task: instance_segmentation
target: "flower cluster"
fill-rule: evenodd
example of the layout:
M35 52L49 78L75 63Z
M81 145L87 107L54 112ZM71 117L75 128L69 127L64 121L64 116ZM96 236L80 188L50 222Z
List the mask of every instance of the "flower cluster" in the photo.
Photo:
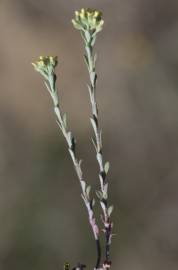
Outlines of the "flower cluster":
M34 63L31 64L34 66L35 70L41 73L45 78L47 77L54 72L54 70L58 63L58 59L57 56L40 56L38 61L37 61Z
M75 14L75 19L72 20L72 22L75 28L79 30L86 31L86 30L94 32L98 32L102 30L102 27L104 23L104 20L102 20L102 13L99 11L91 9L83 9L83 7L80 11L76 11Z

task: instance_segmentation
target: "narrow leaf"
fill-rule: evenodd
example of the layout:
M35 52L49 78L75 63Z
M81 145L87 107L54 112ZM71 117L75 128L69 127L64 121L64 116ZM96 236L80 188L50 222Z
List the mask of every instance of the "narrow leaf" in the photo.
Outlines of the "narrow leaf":
M95 43L96 39L96 35L94 35L91 42L91 46L93 47Z
M67 127L67 116L65 112L63 116L63 120L65 127L66 129Z
M114 209L114 206L112 204L111 206L109 206L108 211L108 215L109 217L112 213Z
M60 114L59 108L60 107L56 106L54 107L54 111L56 115L59 120L61 119Z
M91 190L91 186L87 186L86 191L86 193L89 199L90 192Z
M91 36L89 32L90 31L85 31L85 37L88 43L90 42Z
M94 67L96 64L97 58L97 54L95 54L94 57Z
M104 182L103 178L101 174L99 174L99 178L102 191L103 190L103 186Z
M86 182L82 180L83 181L80 181L82 188L83 192L85 192L86 184Z
M69 131L67 134L67 140L70 148L72 145L72 133Z
M107 174L110 168L110 163L108 162L106 162L104 168L106 174Z
M104 213L106 212L106 208L105 204L101 201L100 203Z
M44 83L49 93L51 94L51 91L46 81Z
M96 155L100 168L101 171L103 171L103 159L101 153L97 153L97 155Z
M95 142L94 138L91 138L91 139L97 153L97 146Z
M82 164L82 160L79 160L79 166L81 167Z
M93 71L91 72L90 73L90 77L92 85L93 87L95 85L97 78L97 76L95 72Z
M95 203L95 199L93 197L92 202L92 209L94 207Z
M103 193L106 193L107 195L108 191L108 183L106 183L105 185L104 183L103 189Z
M90 118L91 123L93 127L95 134L97 134L97 128L95 120L92 118Z
M99 199L102 200L103 195L101 191L96 191L96 194Z

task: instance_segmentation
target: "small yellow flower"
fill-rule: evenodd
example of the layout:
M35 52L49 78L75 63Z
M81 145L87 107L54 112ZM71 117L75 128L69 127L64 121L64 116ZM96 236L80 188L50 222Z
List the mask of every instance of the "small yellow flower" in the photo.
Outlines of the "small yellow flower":
M44 76L46 76L53 72L55 67L57 66L58 62L57 56L41 56L38 58L40 59L35 62L31 64L34 66L35 70L39 72Z
M57 65L58 61L57 56L53 57L54 56L40 56L38 61L34 62L36 63L31 63L34 65L32 66L47 67L51 65L54 67Z
M97 11L94 12L94 17L97 18L99 14L99 12Z
M83 15L85 14L85 9L83 7L80 12L80 14L84 14Z
M75 11L75 14L78 18L79 16L79 12L77 11Z
M85 31L89 31L91 30L94 32L98 32L102 30L102 25L103 27L104 22L102 19L102 14L100 11L93 9L85 9L83 8L79 11L75 11L75 17L72 21L73 24L75 28L81 30Z

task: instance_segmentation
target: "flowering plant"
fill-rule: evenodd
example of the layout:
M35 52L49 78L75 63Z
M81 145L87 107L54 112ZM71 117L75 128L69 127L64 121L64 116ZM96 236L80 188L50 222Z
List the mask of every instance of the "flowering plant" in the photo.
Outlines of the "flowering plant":
M56 56L40 56L38 60L33 63L34 69L44 77L46 87L53 101L54 111L58 125L66 141L68 148L81 188L81 195L87 210L89 223L91 227L96 244L97 254L96 263L94 269L97 270L101 270L110 269L111 265L110 254L110 249L112 237L113 222L111 220L111 215L113 210L113 206L108 204L108 181L107 176L109 169L109 162L104 162L102 138L99 121L98 109L96 97L96 84L97 80L96 67L96 54L93 53L93 49L96 39L97 33L102 30L104 22L102 18L102 13L96 10L90 9L83 9L75 12L75 17L72 21L74 27L79 30L84 41L85 49L85 53L84 57L89 74L90 84L88 84L88 88L91 106L91 116L90 120L94 133L92 140L96 153L96 158L99 169L99 176L100 190L95 191L100 203L102 212L101 217L103 225L102 231L104 232L105 238L105 250L104 259L102 256L100 241L100 231L96 221L94 210L95 200L90 196L91 187L86 181L83 176L83 171L81 165L81 161L78 157L76 151L76 140L72 133L69 129L68 126L66 113L63 114L59 100L58 92L56 84L57 76L55 70L58 63L58 60ZM79 263L74 269L81 270L85 268L84 264ZM67 262L64 266L65 270L70 269L70 265Z

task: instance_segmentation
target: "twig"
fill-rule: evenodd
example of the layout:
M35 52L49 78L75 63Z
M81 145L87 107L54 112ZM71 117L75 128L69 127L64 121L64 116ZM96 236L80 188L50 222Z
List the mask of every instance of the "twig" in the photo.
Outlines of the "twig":
M96 157L99 167L100 191L97 191L97 195L99 199L103 214L102 217L102 221L104 225L105 241L105 260L102 266L106 268L104 269L109 269L111 265L110 256L110 249L112 236L112 232L113 224L110 217L113 210L113 206L108 206L108 183L107 176L109 169L109 162L104 163L103 153L102 138L102 134L100 129L98 113L98 109L96 97L96 84L97 80L96 67L96 54L93 53L93 48L96 40L96 36L98 32L102 30L103 21L101 12L94 10L89 9L85 10L83 8L80 12L76 12L76 17L73 21L74 27L80 30L83 39L85 44L85 49L86 53L84 56L85 61L89 74L90 81L90 85L88 85L88 89L90 98L92 115L90 119L94 132L94 138L91 138L96 151Z
M42 74L45 78L45 84L48 91L52 99L54 108L54 112L56 116L58 125L61 130L64 137L67 143L69 152L77 175L79 180L82 191L81 195L87 209L88 213L89 222L91 226L96 243L97 251L97 259L95 268L98 269L100 262L101 250L99 236L99 229L93 212L94 200L90 198L90 193L91 187L87 185L84 179L82 170L81 165L81 160L78 159L76 153L76 141L74 137L70 131L68 131L66 114L63 114L59 103L58 93L56 85L56 80L57 78L55 72L55 68L57 64L57 57L51 57L40 57L40 60L33 64L36 70Z

